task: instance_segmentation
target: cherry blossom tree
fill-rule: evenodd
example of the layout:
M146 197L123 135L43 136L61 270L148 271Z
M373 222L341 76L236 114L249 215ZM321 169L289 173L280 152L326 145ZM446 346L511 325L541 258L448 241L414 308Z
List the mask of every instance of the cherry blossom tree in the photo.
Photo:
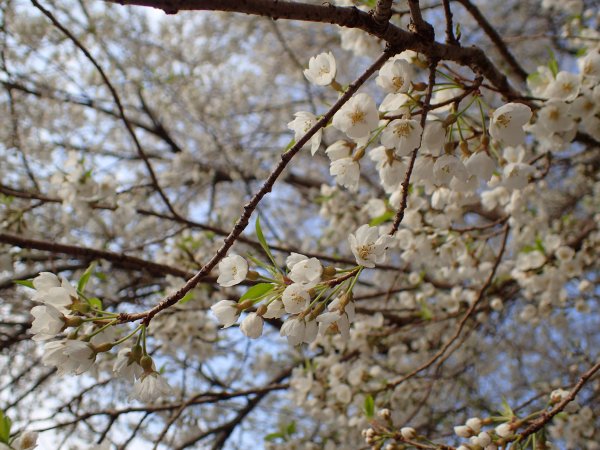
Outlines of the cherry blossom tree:
M600 13L592 0L486 2L470 0L337 0L332 2L267 0L1 0L0 5L0 164L0 347L0 449L364 449L498 450L503 449L600 449L600 283Z

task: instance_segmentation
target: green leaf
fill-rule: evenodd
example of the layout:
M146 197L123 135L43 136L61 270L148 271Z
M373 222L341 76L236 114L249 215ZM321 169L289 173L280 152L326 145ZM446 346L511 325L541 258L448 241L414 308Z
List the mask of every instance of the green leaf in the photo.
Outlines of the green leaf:
M12 423L11 419L7 416L5 416L4 412L0 410L0 442L7 444L9 443L10 431Z
M548 66L552 73L555 78L559 70L558 63L555 56L554 52L551 50L549 50L550 56L550 60L548 64Z
M94 308L99 310L103 310L103 305L102 300L96 297L91 297L93 298L89 298L88 301L89 305Z
M14 283L20 285L30 288L35 289L32 281L30 280L13 280Z
M375 414L374 407L374 400L371 394L369 394L365 397L364 406L364 410L365 414L369 419L374 417L374 412Z
M264 295L273 289L274 285L271 283L259 283L249 288L240 298L240 302L245 300L258 298Z
M512 419L514 417L514 413L512 409L505 398L502 398L502 400L500 412L502 416L508 419Z
M277 265L272 254L266 241L260 225L260 218L261 217L257 216L255 227L256 234L260 244L264 251L275 267L277 267Z
M433 317L433 314L427 303L423 301L423 302L420 303L421 308L419 313L421 318L426 321L430 321Z
M180 304L184 304L188 302L194 298L194 296L192 292L191 291L187 293L186 294L178 303Z
M278 438L284 438L284 435L280 432L274 432L276 433L271 433L266 435L264 438L265 441L272 441Z
M292 422L288 424L285 430L286 435L288 436L292 436L296 431L296 423L297 422L293 421Z
M85 288L97 264L94 260L88 267L85 271L80 278L78 283L77 290L82 293L85 291Z
M374 227L372 226L377 226L388 221L393 218L394 218L395 214L392 210L387 210L386 212L379 216L374 218L369 222L369 226Z

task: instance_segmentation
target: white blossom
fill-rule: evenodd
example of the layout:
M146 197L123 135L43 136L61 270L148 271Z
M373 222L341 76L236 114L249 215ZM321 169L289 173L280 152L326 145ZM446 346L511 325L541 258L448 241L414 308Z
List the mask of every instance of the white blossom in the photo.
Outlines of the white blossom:
M46 366L55 366L61 375L70 373L79 375L90 369L95 360L95 353L92 348L88 343L74 339L64 339L66 340L53 341L46 343L44 347L44 353L42 357L42 363Z
M22 433L16 438L12 441L11 446L13 450L34 450L37 446L38 432L26 431Z
M335 114L332 121L334 127L347 134L349 138L358 139L367 137L371 131L377 127L379 119L379 115L374 100L368 94L360 93L353 97L340 108Z
M132 348L126 347L119 350L117 357L113 365L113 372L116 376L133 382L135 379L140 377L143 372L142 368L136 361L132 359Z
M418 121L407 119L399 119L391 121L381 135L381 144L388 148L395 148L397 156L406 156L410 155L412 151L416 149L419 145L421 137L422 129Z
M343 158L333 161L330 166L330 174L335 177L337 183L347 188L351 191L356 191L358 188L360 176L360 167L358 162L354 161L353 158L347 157L349 158Z
M139 400L144 403L154 403L158 398L170 395L172 391L171 388L165 379L156 371L151 371L153 372L143 374L139 380L134 384L134 388L131 397Z
M499 437L506 438L510 437L513 434L511 425L508 423L504 423L499 425L495 428L495 432Z
M386 62L380 70L376 82L385 92L392 93L404 93L409 91L411 82L414 77L413 69L410 63L402 59L396 59Z
M324 86L331 84L334 80L336 75L336 62L332 52L322 53L309 59L308 69L305 69L303 73L310 82L317 85Z
M295 119L288 123L288 128L294 131L295 135L294 137L297 143L318 121L316 116L309 112L301 111L294 114ZM309 141L311 148L311 154L314 155L317 151L321 142L323 130L321 128L311 137Z
M526 105L515 103L508 103L495 110L493 114L489 129L490 135L495 139L511 146L515 146L523 143L525 139L525 133L523 129L524 125L528 123L532 115L531 109Z
M358 264L367 267L371 268L375 267L375 263L382 262L385 257L385 253L391 242L390 236L379 236L379 232L377 227L370 227L367 223L357 229L355 233L349 235L349 240L350 246Z
M246 277L248 270L248 263L244 258L238 255L229 255L221 260L218 266L219 275L217 281L220 286L225 287L233 286L242 282Z
M30 331L34 335L32 339L38 341L51 339L61 332L65 325L65 318L62 313L52 306L48 305L41 305L32 308L31 313L34 317L34 319Z
M282 301L287 313L294 314L300 313L307 308L310 302L310 297L307 287L297 282L286 287L282 295Z
M220 324L225 328L229 327L236 323L238 317L240 313L237 302L229 300L222 300L217 303L210 308L215 315Z
M299 283L307 287L314 287L320 280L323 269L322 265L317 258L310 258L304 257L304 259L297 261L291 268L291 270L288 276L294 283Z
M255 339L261 336L263 329L263 318L254 312L250 312L243 320L240 325L240 329L246 336L250 338Z

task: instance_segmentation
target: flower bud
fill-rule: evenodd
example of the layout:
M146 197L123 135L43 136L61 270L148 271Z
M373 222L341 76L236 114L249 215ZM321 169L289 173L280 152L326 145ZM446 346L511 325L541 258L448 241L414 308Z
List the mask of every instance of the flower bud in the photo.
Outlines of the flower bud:
M68 327L77 327L83 323L83 319L81 317L71 316L66 316L64 322L65 320L65 326Z
M418 82L416 83L411 83L415 91L425 91L427 88L427 84L423 82Z
M106 342L93 347L94 351L97 353L101 353L110 351L113 347L113 344L109 342Z
M146 373L152 372L153 361L151 357L147 355L144 355L140 360L140 364Z
M247 272L246 279L253 281L257 280L260 274L256 271L250 270Z
M322 276L325 280L333 278L336 275L337 271L335 267L333 266L325 266L323 269Z
M415 429L411 427L402 427L400 431L402 438L406 440L412 440L416 438L417 434Z

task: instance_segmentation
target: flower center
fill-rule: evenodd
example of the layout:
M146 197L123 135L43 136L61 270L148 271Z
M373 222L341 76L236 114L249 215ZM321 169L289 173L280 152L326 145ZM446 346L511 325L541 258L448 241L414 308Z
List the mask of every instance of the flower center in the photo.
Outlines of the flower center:
M511 119L511 116L507 114L502 114L497 117L496 122L499 125L505 128L507 128L510 123Z
M360 122L363 122L366 115L365 112L357 108L355 111L350 114L350 119L352 123L352 125L355 125Z
M400 137L404 137L405 138L409 136L413 128L411 124L406 122L397 125L394 130L394 133Z
M392 83L394 87L398 90L402 88L405 82L403 78L404 77L395 77L392 79Z
M374 245L375 244L371 243L370 244L366 244L359 247L358 248L358 252L359 256L361 259L365 259L369 257L373 251L374 249Z

